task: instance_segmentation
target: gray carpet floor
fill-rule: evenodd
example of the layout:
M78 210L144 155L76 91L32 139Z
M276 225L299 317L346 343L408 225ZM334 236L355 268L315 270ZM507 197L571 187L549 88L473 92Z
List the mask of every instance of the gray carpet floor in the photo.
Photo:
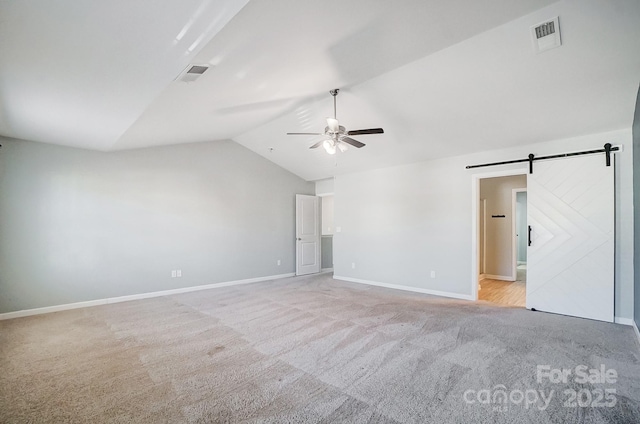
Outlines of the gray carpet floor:
M305 423L640 423L640 348L631 327L480 303L465 302L332 280L329 273L182 294L15 319L0 322L0 423L82 422ZM579 381L575 372L564 383L537 378L538 365L551 369L604 368L617 371L616 382Z

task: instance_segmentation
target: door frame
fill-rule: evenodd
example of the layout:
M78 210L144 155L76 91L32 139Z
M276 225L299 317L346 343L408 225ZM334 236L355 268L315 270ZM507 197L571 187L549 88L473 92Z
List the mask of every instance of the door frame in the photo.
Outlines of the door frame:
M478 301L479 271L480 252L479 245L479 238L480 216L479 212L480 202L480 179L521 175L525 175L529 172L526 166L508 170L471 174L471 180L472 184L471 191L471 220L472 218L471 227L472 228L471 239L471 300Z
M486 199L479 199L480 204L479 205L480 207L479 212L482 211L482 219L479 225L479 231L482 230L482 248L481 255L479 251L479 269L478 274L481 275L486 272L486 249L487 245L486 241L487 239L486 235L487 223L486 209L487 211L486 203ZM481 267L482 273L480 273L480 263L483 266ZM480 238L480 232L479 234L479 240Z
M333 196L334 203L335 205L335 196L333 191L329 192L325 192L315 195L320 198L320 228L321 226L320 235L320 252L321 272L331 272L334 270L333 265L333 254L332 257L332 266L329 268L322 268L322 237L329 237L322 234L322 229L324 228L323 215L324 201L324 197ZM332 244L333 248L333 238L335 231L333 228L331 232Z
M513 281L517 281L517 268L518 262L517 260L518 244L516 220L517 208L517 193L527 192L527 187L521 188L512 189L512 245L513 277Z

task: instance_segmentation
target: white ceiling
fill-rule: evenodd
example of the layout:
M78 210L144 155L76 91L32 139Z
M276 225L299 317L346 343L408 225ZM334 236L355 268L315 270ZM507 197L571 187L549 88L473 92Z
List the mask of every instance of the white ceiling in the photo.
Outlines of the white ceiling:
M194 58L197 53L249 0L195 0L163 1L161 7L153 0L111 0L107 1L47 0L20 1L0 0L0 134L23 139L110 151L126 131Z
M502 147L631 127L640 73L640 1L569 0L555 3L549 0L405 0L401 2L378 0L164 1L160 9L155 1L109 2L46 1L17 2L0 1L0 135L106 151L231 138L305 179L316 180L343 173ZM286 132L320 132L325 126L324 118L332 114L331 88L342 88L338 98L338 119L349 129L384 127L385 135L354 136L368 146L331 157L322 149L308 150L318 137L286 136ZM540 54L533 53L529 27L559 15L563 46ZM191 84L173 80L189 63L213 65L199 80Z

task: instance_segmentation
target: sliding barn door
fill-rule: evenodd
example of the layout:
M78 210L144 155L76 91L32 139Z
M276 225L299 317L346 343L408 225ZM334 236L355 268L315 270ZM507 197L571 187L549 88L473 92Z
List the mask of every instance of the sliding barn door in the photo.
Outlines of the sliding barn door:
M296 194L296 275L303 275L320 272L321 267L320 258L320 234L319 197L306 195L302 195Z
M528 174L528 224L530 228L530 245L527 252L528 256L526 290L526 307L532 309L610 322L614 321L614 166L606 167L604 155L586 155L563 159L535 162L533 174Z

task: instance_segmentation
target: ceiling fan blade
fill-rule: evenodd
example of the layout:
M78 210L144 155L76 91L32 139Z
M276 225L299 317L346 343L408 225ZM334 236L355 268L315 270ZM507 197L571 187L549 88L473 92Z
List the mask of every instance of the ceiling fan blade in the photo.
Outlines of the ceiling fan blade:
M331 118L327 118L327 125L330 131L335 133L339 131L339 124L337 119Z
M344 136L346 137L340 137L340 141L351 145L357 148L361 148L361 147L365 146L365 144L349 137Z
M346 133L349 135L359 135L376 134L380 134L384 133L383 129L381 128L374 128L372 129L365 129L349 131Z
M325 140L322 140L318 142L309 147L309 149L313 149L317 148L323 144Z
M323 135L323 133L287 133L287 135Z

